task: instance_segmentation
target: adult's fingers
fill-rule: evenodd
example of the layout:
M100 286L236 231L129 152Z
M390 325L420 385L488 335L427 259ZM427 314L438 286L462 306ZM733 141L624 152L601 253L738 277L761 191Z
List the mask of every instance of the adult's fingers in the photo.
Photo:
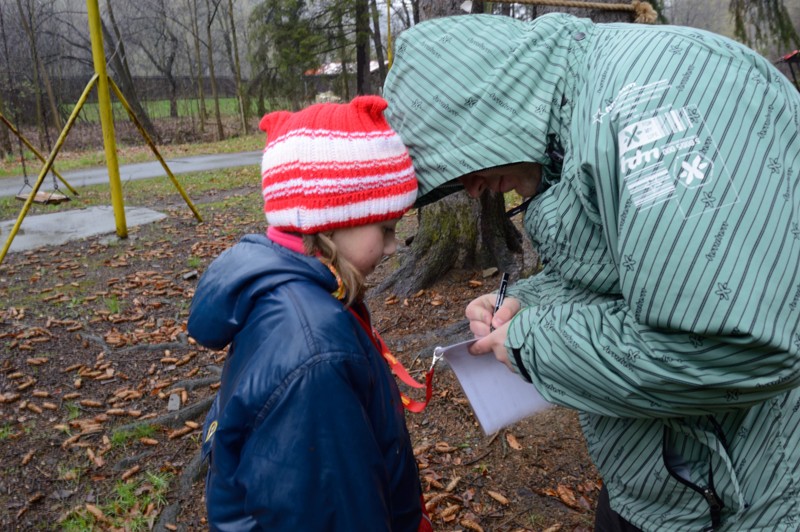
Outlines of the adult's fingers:
M487 327L491 325L492 314L494 305L494 298L497 297L492 294L486 294L476 298L467 305L465 312L466 316L470 322L478 322L485 323Z
M511 320L521 308L521 302L515 298L506 298L503 302L500 308L492 317L492 326L495 328L499 328Z

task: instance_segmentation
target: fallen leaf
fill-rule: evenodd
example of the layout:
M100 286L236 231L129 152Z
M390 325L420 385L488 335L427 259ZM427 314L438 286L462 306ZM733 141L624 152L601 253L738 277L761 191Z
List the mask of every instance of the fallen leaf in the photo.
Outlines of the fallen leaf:
M487 490L487 494L492 498L498 502L503 505L507 505L509 504L509 500L501 494L498 492L490 490Z
M102 511L97 506L87 503L85 505L86 510L91 514L99 521L104 522L108 522L108 519Z
M571 507L575 508L579 508L574 492L568 487L564 485L559 484L557 488L558 497L563 503Z
M461 507L458 505L450 505L438 514L441 519L445 519L450 516L454 515Z
M451 452L457 450L448 443L443 441L441 442L437 442L434 447L437 452L444 453Z
M454 477L448 484L445 489L445 491L450 492L452 492L455 488L458 483L461 479L461 477Z
M468 519L463 519L459 522L463 527L474 532L484 532L484 530L479 524L472 520Z
M194 430L190 427L183 427L183 428L173 431L168 435L168 439L172 440L186 435L193 431Z
M513 434L507 431L506 435L506 439L508 443L512 448L516 450L520 450L522 449L522 445L521 445Z
M140 471L140 469L141 469L139 465L134 465L134 466L125 471L121 476L121 480L125 481Z
M29 452L25 454L21 462L21 465L24 466L28 464L31 460L33 457L35 452L34 450L30 450Z

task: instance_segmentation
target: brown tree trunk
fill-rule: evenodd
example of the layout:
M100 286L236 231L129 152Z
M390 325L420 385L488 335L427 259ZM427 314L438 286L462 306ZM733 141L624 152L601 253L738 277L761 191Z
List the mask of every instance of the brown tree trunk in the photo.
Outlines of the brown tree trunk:
M387 74L381 37L380 22L380 16L379 14L376 0L369 0L373 26L372 34L376 57L378 63L379 81L380 88L383 86Z
M13 146L8 128L4 125L0 123L0 158L5 158L13 153ZM2 95L2 91L0 91L0 111L5 117L10 118L6 109Z
M197 76L196 80L199 102L200 133L204 132L207 119L207 115L205 105L203 82L203 75L202 60L200 48L200 44L199 29L197 21L198 15L197 4L197 0L187 0L187 7L189 11L191 20L192 36L194 46L195 60L197 67Z
M156 142L161 142L160 136L149 116L141 104L138 97L127 60L126 51L112 8L112 2L107 2L107 9L113 35L105 23L101 20L104 44L111 53L108 59L109 65L115 74L115 81L136 116L149 136Z
M36 121L39 146L47 146L47 135L45 129L46 125L43 119L43 105L42 98L38 52L34 35L32 29L33 21L28 18L34 15L30 12L26 13L20 0L16 0L21 24L25 30L29 43L33 65L32 74L32 78L34 89L36 116Z
M246 99L241 78L241 71L238 48L236 26L233 8L233 0L228 0L228 9L230 24L230 31L232 39L233 49L233 63L237 96L241 123L242 134L246 134L248 130L248 125L249 104Z
M360 95L372 93L369 76L370 68L369 35L369 9L368 0L355 0L356 49L356 93Z
M420 209L418 213L419 224L417 233L399 268L376 289L380 292L388 290L402 296L407 296L431 285L454 268L476 268L483 269L494 266L517 276L521 268L522 262L519 255L522 251L520 234L505 216L503 195L488 193L479 200L472 199L464 192L459 192Z
M224 139L224 134L220 111L218 89L214 68L211 27L219 5L219 0L213 1L214 9L213 14L211 11L211 6L207 0L206 5L208 10L206 27L207 45L207 54L209 66L209 72L214 103L215 117L217 128L217 135L216 139L220 141Z

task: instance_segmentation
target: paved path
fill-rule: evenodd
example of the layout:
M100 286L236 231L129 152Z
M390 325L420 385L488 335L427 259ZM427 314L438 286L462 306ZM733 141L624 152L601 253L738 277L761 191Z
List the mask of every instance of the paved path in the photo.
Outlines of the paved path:
M114 233L117 227L112 207L101 206L84 209L75 209L40 215L28 215L23 221L17 234L10 245L9 252L22 251L48 245L57 245L68 241L106 233ZM174 175L223 168L260 164L262 151L187 157L167 160L167 164ZM166 176L163 168L158 161L120 166L120 178L123 183L134 180ZM104 167L63 172L64 179L76 188L88 185L108 183L108 170ZM164 218L164 214L144 208L125 206L126 226L131 227ZM0 197L17 195L24 184L24 178L20 177L0 178ZM4 249L17 217L12 220L0 222L0 249ZM48 176L40 190L53 190L52 176ZM35 176L28 180L33 184ZM62 191L66 189L59 183Z
M260 164L262 151L249 152L193 156L166 160L168 166L175 175L185 173L211 170L215 169ZM62 177L74 188L109 182L108 173L106 167L94 168L61 172ZM164 169L158 161L123 165L120 166L120 178L123 184L127 181L166 176ZM24 177L0 178L0 197L17 195L24 186ZM48 175L39 190L52 190L53 186L52 175ZM37 175L29 176L29 182L33 186L41 165L36 165ZM59 186L62 191L70 192L59 182ZM56 169L58 162L56 158Z

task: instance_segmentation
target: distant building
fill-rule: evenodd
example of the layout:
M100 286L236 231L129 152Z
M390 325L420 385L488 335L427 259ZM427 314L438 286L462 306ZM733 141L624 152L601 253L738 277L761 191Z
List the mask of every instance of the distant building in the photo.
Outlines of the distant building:
M339 101L348 96L352 98L356 92L356 63L346 63L346 73L348 85L348 95L344 95L342 79L342 62L328 62L315 69L307 70L304 75L306 94L317 101ZM379 62L374 60L370 62L370 82L375 91L380 93L382 89L379 73Z

